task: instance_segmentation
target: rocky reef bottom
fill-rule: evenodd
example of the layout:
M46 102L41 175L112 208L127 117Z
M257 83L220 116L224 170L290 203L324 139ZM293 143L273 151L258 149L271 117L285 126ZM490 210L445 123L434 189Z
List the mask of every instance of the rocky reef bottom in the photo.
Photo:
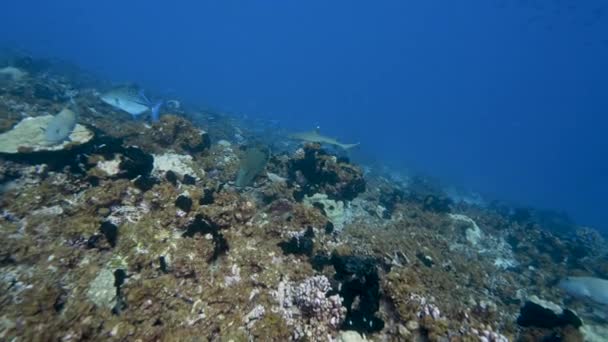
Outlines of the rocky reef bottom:
M246 140L234 138L234 122L176 108L151 125L116 112L94 96L95 88L78 88L68 78L32 75L17 83L0 86L0 115L7 133L15 126L22 111L33 117L56 112L67 91L81 109L78 126L94 134L81 144L64 143L61 148L39 150L11 148L0 156L0 341L162 340L262 341L600 341L607 337L603 311L583 300L568 297L556 284L571 274L608 278L607 248L603 237L594 229L563 223L555 230L558 215L498 203L482 204L456 200L422 178L414 178L405 183L368 171L314 143L280 152L252 153ZM42 87L48 97L34 91Z

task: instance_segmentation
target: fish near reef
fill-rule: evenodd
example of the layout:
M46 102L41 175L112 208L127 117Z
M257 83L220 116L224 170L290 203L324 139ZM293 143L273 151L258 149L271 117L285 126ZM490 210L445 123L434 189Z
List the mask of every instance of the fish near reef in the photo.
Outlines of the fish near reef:
M347 150L355 147L359 145L359 143L351 144L345 144L340 142L333 138L321 135L320 133L319 126L312 131L305 132L295 133L288 135L289 139L302 140L301 141L317 143L322 143L337 146L343 149Z
M153 123L156 122L160 119L160 109L163 102L161 101L154 103L147 98L142 90L135 87L126 86L113 89L101 95L101 100L115 108L122 110L132 115L134 118L150 110Z
M68 139L70 135L73 131L76 125L78 116L77 113L70 109L65 108L56 115L55 115L48 125L44 130L45 134L45 142L49 145L54 145L59 144Z
M608 280L592 277L567 277L559 282L558 287L560 288L573 297L588 299L595 303L603 305L608 305Z
M237 187L243 187L248 186L253 183L254 179L263 171L270 157L270 153L269 149L262 147L249 147L240 162L240 165L235 182Z

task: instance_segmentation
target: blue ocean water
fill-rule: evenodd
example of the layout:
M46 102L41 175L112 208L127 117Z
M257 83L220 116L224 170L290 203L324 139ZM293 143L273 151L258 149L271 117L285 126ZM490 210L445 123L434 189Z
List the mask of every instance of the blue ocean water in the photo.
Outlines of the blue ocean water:
M317 126L326 134L347 142L362 142L352 157L389 164L400 170L423 172L487 195L538 207L567 211L577 222L608 230L606 203L608 164L606 160L608 119L608 26L606 1L493 0L447 1L221 1L22 1L3 2L0 17L0 43L17 45L36 54L65 58L118 82L130 82L239 115L276 120L287 129L304 130Z

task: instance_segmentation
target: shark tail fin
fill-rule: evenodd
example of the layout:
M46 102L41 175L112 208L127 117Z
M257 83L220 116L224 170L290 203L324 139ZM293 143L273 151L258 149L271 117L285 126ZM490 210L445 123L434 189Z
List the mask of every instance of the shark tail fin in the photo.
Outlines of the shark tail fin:
M353 144L340 144L339 146L344 149L347 150L349 150L360 145L360 143L357 143Z

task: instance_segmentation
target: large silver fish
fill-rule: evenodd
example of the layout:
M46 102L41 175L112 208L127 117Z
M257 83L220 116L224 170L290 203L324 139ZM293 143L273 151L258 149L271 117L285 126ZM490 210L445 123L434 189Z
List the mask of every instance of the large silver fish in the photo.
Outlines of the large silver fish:
M592 277L566 277L559 282L558 286L571 296L579 298L586 298L596 303L604 305L608 305L608 280Z
M318 127L312 131L296 133L290 134L288 137L292 139L301 140L301 141L310 142L323 143L337 146L342 148L346 150L350 149L359 145L359 143L351 144L345 144L340 142L333 138L321 135Z
M160 108L162 104L162 100L156 103L152 103L144 94L143 90L133 87L120 87L111 90L101 95L101 100L115 108L125 111L135 117L149 111L151 112L152 120L154 122L158 121L160 114Z
M66 108L53 117L53 118L44 130L46 143L50 145L55 145L67 140L74 129L76 125L77 121L77 113L67 108Z

